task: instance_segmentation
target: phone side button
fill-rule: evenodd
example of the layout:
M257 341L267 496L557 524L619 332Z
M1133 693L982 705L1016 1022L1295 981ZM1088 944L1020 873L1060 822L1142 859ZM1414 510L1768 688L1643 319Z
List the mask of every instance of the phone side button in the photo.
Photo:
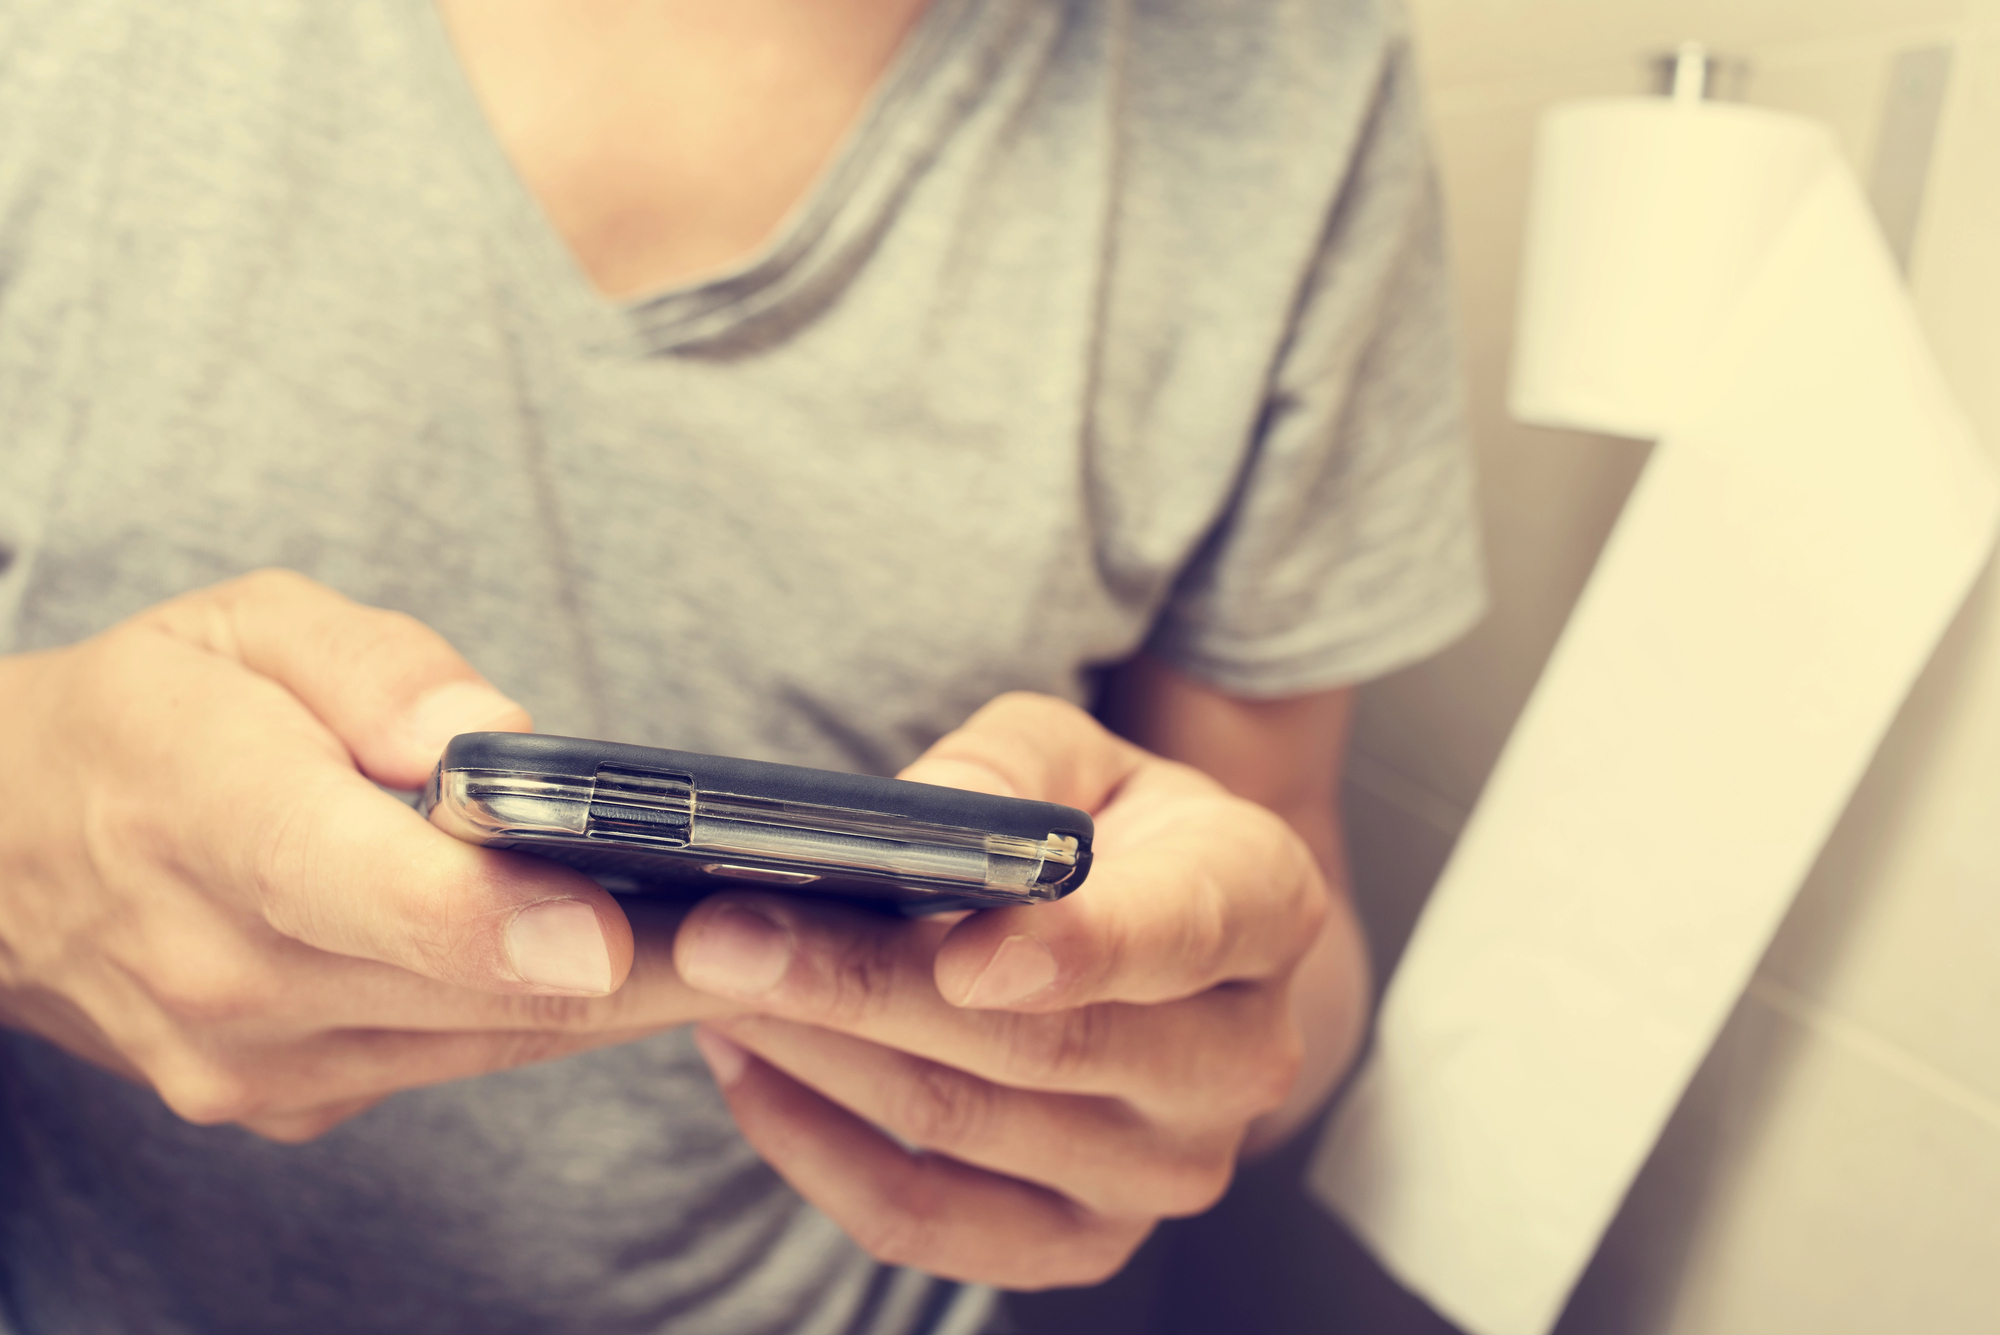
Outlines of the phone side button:
M787 871L725 863L704 863L699 865L704 873L726 879L788 885L799 885L822 879L818 874L812 873Z

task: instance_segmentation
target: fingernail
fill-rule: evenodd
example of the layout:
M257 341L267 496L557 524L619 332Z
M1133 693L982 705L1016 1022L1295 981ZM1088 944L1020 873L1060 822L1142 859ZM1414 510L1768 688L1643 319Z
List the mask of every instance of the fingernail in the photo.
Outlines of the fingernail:
M524 981L552 990L601 996L611 991L611 963L598 917L589 905L577 900L553 900L529 906L516 914L506 931L505 944L510 962Z
M521 710L519 705L483 683L460 681L438 687L419 698L406 715L405 728L422 755L433 758L440 754L451 739L462 733L487 730L498 724L517 724Z
M770 991L785 976L792 954L791 937L780 925L760 913L736 904L715 907L698 925L680 959L684 981L701 990L730 997L753 998Z
M1055 981L1058 970L1054 955L1042 941L1026 935L1013 935L1003 940L986 967L976 978L959 1004L971 1008L996 1008L1019 1002L1042 991Z
M743 1048L706 1026L696 1025L692 1032L693 1040L719 1087L726 1090L740 1079L747 1065L748 1055Z

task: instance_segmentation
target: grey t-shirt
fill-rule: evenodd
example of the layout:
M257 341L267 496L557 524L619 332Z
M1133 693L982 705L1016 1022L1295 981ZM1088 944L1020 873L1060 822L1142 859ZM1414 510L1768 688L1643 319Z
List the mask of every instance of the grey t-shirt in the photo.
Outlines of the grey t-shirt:
M729 273L629 303L596 296L501 153L424 1L6 0L0 4L0 550L0 648L64 645L167 596L265 564L285 565L434 625L552 731L888 773L1001 689L1086 696L1090 670L1145 649L1234 694L1274 697L1352 682L1424 655L1463 629L1481 605L1434 202L1399 16L1387 0L934 0L831 168L765 251ZM977 1324L984 1295L874 1265L760 1164L735 1133L684 1033L396 1097L302 1148L178 1122L155 1098L27 1036L0 1032L0 1325L23 1331L896 1332Z

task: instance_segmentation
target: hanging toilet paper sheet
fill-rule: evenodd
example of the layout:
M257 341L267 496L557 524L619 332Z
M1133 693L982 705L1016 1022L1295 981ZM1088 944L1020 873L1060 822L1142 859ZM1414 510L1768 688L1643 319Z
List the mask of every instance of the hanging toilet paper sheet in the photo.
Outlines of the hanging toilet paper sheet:
M1807 121L1745 107L1635 99L1562 105L1545 117L1538 146L1513 388L1514 412L1528 421L1660 439L1427 907L1385 998L1374 1048L1313 1162L1312 1183L1395 1275L1476 1335L1541 1335L1549 1329L1680 1095L1731 1009L1896 710L1988 555L1997 516L1995 479L1939 376L1863 198L1822 130Z

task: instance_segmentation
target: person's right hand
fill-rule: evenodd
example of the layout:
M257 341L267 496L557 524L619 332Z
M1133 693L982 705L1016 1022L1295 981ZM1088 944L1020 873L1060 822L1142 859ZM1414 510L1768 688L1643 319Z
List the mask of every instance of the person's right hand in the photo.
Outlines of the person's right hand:
M309 1139L394 1092L616 1042L728 1009L677 982L666 929L635 937L617 902L587 878L545 862L478 848L441 833L376 785L419 787L449 736L463 731L528 729L527 715L485 682L440 636L406 616L363 607L299 575L268 571L182 596L70 648L0 659L0 1020L153 1087L176 1114L196 1123L238 1122L275 1140Z

